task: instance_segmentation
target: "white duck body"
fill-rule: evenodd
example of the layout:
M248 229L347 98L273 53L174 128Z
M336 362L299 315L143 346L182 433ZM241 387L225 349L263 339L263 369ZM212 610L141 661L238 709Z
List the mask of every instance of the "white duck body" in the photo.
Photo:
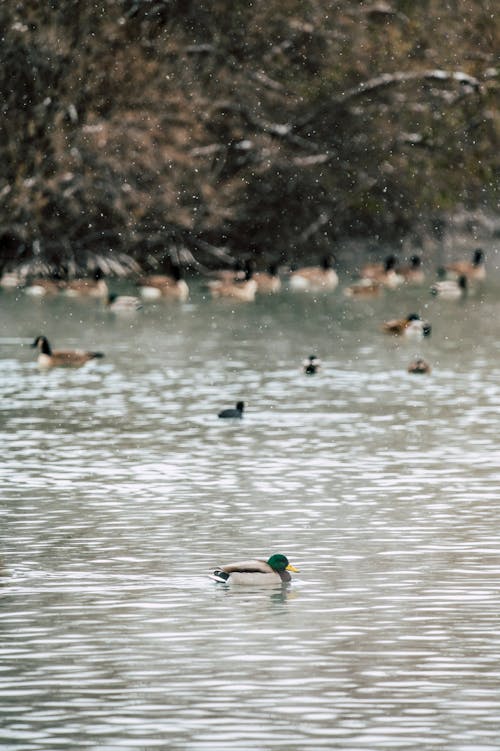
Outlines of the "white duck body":
M465 296L467 292L467 278L463 275L456 280L448 279L435 282L430 289L432 295L437 296L445 300L456 300Z
M282 577L279 572L275 571L263 560L250 560L227 565L223 567L223 571L230 574L229 581L234 584L259 585L271 586L279 584L283 581L290 581L291 577L288 572L284 572Z

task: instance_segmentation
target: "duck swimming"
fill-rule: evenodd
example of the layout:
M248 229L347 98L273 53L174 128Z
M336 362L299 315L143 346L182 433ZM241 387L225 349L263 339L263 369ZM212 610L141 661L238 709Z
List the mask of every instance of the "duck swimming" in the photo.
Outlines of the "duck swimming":
M173 266L171 275L159 274L143 277L138 281L139 293L143 299L149 301L154 301L163 298L185 302L189 296L189 289L188 285L184 279L181 268L177 265Z
M213 298L227 298L241 302L253 302L258 288L257 282L253 277L253 271L251 265L247 264L243 280L238 278L231 281L224 281L219 279L209 281L207 285Z
M456 279L442 279L436 282L431 286L430 291L433 296L439 297L445 300L455 300L463 298L467 294L468 288L468 280L465 275L461 275ZM442 275L443 271L439 270L439 275Z
M417 338L430 336L432 328L428 322L423 322L418 313L411 313L406 318L400 319L394 319L383 323L382 329L384 333L401 336L400 335Z
M298 569L291 565L286 556L279 554L274 554L266 561L258 559L239 562L222 566L214 570L209 576L217 582L244 585L257 586L261 585L268 586L289 582L291 581L290 571L298 573Z
M425 273L422 267L422 262L420 256L416 255L411 255L409 265L396 268L396 273L403 278L404 282L411 285L422 285L425 281Z
M11 290L19 288L24 286L24 281L22 277L18 272L14 270L8 271L9 270L4 270L0 278L0 287Z
M40 297L57 295L63 287L63 282L51 279L39 278L41 279L34 279L27 283L24 289L25 293L34 297Z
M448 277L453 278L457 278L464 275L468 280L479 281L484 281L486 275L484 251L480 248L479 248L474 251L471 261L459 261L445 266L445 270Z
M242 418L244 410L244 401L238 401L235 408L228 408L221 411L218 415L219 418Z
M308 375L312 375L317 373L321 367L321 360L314 355L310 355L308 358L303 361L303 372Z
M257 284L257 292L260 294L273 294L277 292L281 289L281 280L278 274L278 265L274 263L269 265L268 270L264 271L255 272L253 278Z
M119 295L115 293L110 293L107 299L106 306L109 311L115 313L132 313L143 308L142 304L138 297L130 295Z
M101 271L97 269L94 274L93 278L87 278L75 279L62 284L62 288L65 294L70 297L97 298L106 298L109 293L108 286Z
M370 279L376 281L389 289L393 289L404 283L404 278L396 271L397 257L391 254L385 259L384 263L368 264L363 267L361 271L361 277Z
M322 260L320 266L302 267L291 272L289 279L290 289L298 291L307 291L318 292L330 290L334 290L338 285L339 281L338 276L333 267L333 256L327 255Z
M344 289L344 295L351 298L364 299L378 297L382 294L384 288L383 284L376 280L365 277Z
M66 367L80 367L92 359L105 357L103 353L78 350L53 350L45 336L38 336L31 346L38 349L39 353L37 358L38 364L42 367L55 367L59 366Z
M413 374L427 374L431 373L431 366L423 359L418 357L409 364L407 369L408 373Z

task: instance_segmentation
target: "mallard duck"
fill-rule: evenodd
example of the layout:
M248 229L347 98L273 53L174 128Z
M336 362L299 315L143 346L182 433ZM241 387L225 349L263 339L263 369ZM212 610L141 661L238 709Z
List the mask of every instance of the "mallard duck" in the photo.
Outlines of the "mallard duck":
M310 355L307 359L304 360L302 364L303 368L303 372L308 375L316 374L320 370L321 366L321 360L314 355Z
M401 335L418 338L430 336L431 332L431 325L427 322L423 322L418 313L411 313L406 318L390 320L382 324L382 329L384 333L395 335Z
M105 357L103 353L77 350L53 350L45 336L38 336L31 346L38 349L39 353L37 358L38 364L42 367L55 367L59 366L68 367L80 367L92 359Z
M330 290L334 290L338 285L339 281L338 276L333 267L333 256L327 255L322 260L320 266L314 266L298 268L292 271L289 278L289 284L291 289L297 291L307 291L318 292Z
M394 254L388 255L383 263L367 264L361 270L361 278L370 279L376 281L389 289L393 289L404 283L404 278L396 272L397 258Z
M468 288L468 281L466 275L461 275L456 279L442 279L436 282L431 286L430 291L432 295L439 297L445 300L455 300L463 298L467 294Z
M427 374L431 373L431 367L424 359L420 358L416 358L411 362L410 362L407 369L408 373L413 374Z
M291 565L286 556L279 554L274 554L266 561L258 559L239 562L222 566L214 570L209 576L217 582L244 585L262 585L266 586L279 584L291 581L290 571L298 573L298 569Z
M412 255L410 258L410 263L406 266L397 267L395 271L397 275L401 276L406 284L419 285L425 283L425 274L422 268L422 262L420 256L416 255Z
M445 266L445 270L448 277L457 278L464 276L469 280L478 281L482 281L486 278L485 259L483 250L479 248L473 252L472 261L459 261Z
M138 281L139 293L144 300L154 301L162 298L184 302L189 298L189 289L188 285L184 279L182 271L179 266L173 266L171 275L160 274L143 277Z
M384 287L380 282L367 278L363 278L343 290L345 296L353 298L371 298L378 297L382 294Z
M109 311L115 313L131 313L136 311L142 309L142 304L138 297L130 295L119 295L115 293L109 293L106 303L106 306Z
M278 265L274 263L269 265L268 270L266 271L255 272L253 277L257 284L257 292L260 294L272 294L276 293L280 290L282 285L281 280L278 274Z
M231 281L215 280L208 281L208 287L213 298L227 298L241 302L254 302L257 289L257 283L253 276L253 272L251 266L247 266L245 272L243 279L235 279Z
M245 406L243 401L237 401L235 408L228 408L221 411L218 415L219 418L243 418L244 406Z

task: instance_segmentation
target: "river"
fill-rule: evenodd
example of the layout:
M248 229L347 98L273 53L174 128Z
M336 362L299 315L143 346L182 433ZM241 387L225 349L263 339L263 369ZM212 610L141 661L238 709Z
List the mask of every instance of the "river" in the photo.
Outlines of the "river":
M36 300L4 291L0 296L1 479L0 526L0 742L2 750L51 751L58 749L212 751L332 751L491 751L500 749L500 454L498 440L500 408L500 284L494 279L461 303L431 298L428 287L398 289L372 301L348 300L340 290L319 297L286 291L242 306L207 299L200 284L194 284L189 303L146 306L134 316L113 316L98 303L56 299ZM254 557L264 558L283 552L300 571L288 587L254 589L216 584L206 574L218 564ZM105 358L80 368L39 371L29 341L44 333L54 347L82 347L104 351ZM380 322L416 311L432 323L432 336L418 343L380 333ZM427 358L433 369L431 375L409 375L405 369L415 353ZM244 419L223 421L216 414L241 399L247 404ZM300 362L313 352L324 361L320 374L304 376Z

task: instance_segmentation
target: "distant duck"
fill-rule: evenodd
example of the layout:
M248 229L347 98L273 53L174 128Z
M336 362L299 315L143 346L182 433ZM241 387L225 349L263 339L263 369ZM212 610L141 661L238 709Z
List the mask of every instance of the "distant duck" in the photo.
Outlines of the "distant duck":
M411 255L409 265L396 268L396 273L403 278L404 282L414 285L422 285L425 281L425 273L422 267L422 262L420 256L416 255Z
M287 557L281 554L274 554L267 561L258 559L239 562L225 565L215 569L209 576L217 582L231 584L257 586L272 586L286 583L291 581L290 571L298 573L298 570L289 562Z
M239 419L243 417L244 409L244 402L239 400L236 404L235 408L228 408L223 410L219 412L218 417L223 419L230 418L234 418Z
M338 276L333 267L333 256L327 255L322 260L320 266L303 267L292 271L289 278L289 284L291 289L297 291L305 291L318 292L337 289L339 281Z
M102 272L98 269L92 278L83 278L70 280L63 285L63 290L67 296L71 297L92 298L107 298L109 293L108 286L103 276Z
M441 279L433 284L430 289L431 294L445 300L457 300L465 297L468 291L468 280L465 275L461 275L456 279ZM438 275L443 276L443 270L438 270Z
M208 282L208 287L213 298L226 298L241 302L254 302L257 289L257 282L253 277L253 271L251 266L247 266L244 274L244 278L240 279L234 279L230 281L219 280L212 280Z
M1 287L7 290L11 290L25 286L24 285L24 281L21 275L16 271L4 271L0 278L0 287Z
M231 282L244 279L247 268L253 267L253 261L246 261L245 263L239 258L231 269L219 269L214 271L210 271L209 274L213 279L219 280L225 282Z
M28 282L25 287L24 292L29 295L35 297L53 296L58 294L64 286L61 280L47 279L39 278L41 279L34 279Z
M428 322L422 321L418 313L411 313L406 318L400 319L394 319L383 323L382 328L384 333L415 338L428 337L431 333L431 326Z
M431 367L424 359L420 358L416 358L416 359L409 363L407 370L409 374L431 374Z
M55 367L59 366L68 367L80 367L92 359L105 357L103 353L77 350L53 350L45 336L38 336L31 346L38 349L39 353L37 358L38 364L42 367Z
M257 294L273 294L280 291L282 285L281 280L278 274L278 265L272 262L269 266L267 271L254 272L253 277L257 284Z
M482 249L478 248L473 252L472 261L459 261L445 266L447 276L453 278L464 276L470 281L482 281L486 278L485 259L484 253Z
M384 287L380 282L367 278L362 278L357 282L345 288L343 292L346 297L362 299L379 297L383 293Z
M142 277L138 282L139 292L142 298L147 301L154 301L162 298L184 302L189 298L189 289L188 285L184 279L182 271L179 266L173 266L171 275L151 275L146 277Z
M393 289L401 285L404 281L404 277L396 272L397 258L394 254L388 255L383 263L369 264L365 265L361 270L361 277L377 281L377 282L390 289Z
M142 303L138 297L129 295L119 295L115 293L109 293L106 303L106 306L109 311L115 313L132 313L143 308Z
M312 375L317 373L321 368L321 360L314 355L310 355L308 358L303 361L303 372L308 375Z

